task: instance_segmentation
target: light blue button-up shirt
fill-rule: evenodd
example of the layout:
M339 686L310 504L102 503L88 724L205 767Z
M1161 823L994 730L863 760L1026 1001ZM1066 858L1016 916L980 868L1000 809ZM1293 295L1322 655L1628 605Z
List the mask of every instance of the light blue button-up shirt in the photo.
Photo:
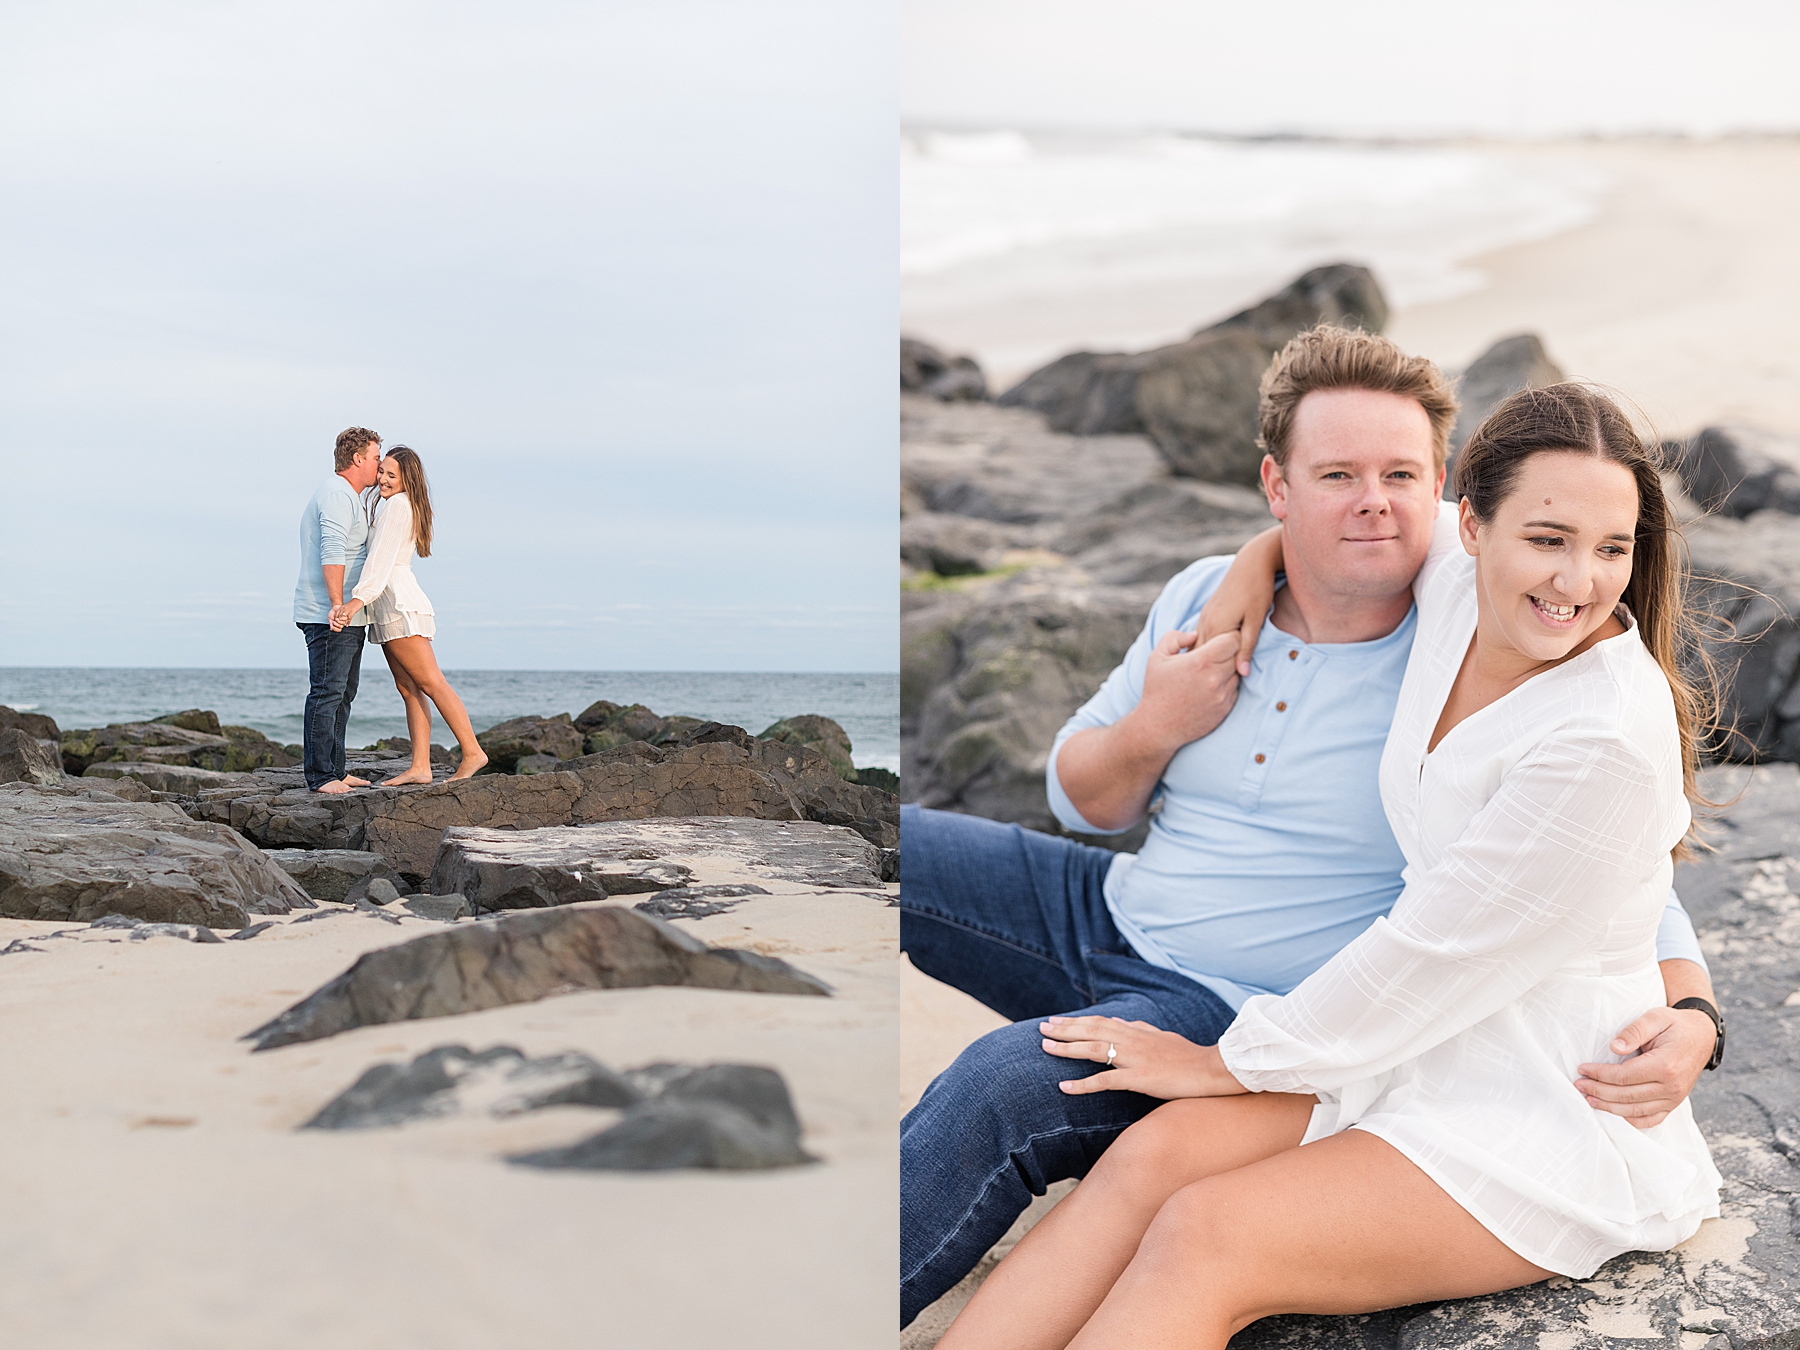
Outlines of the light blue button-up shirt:
M331 602L321 569L328 564L346 567L342 595L347 600L360 578L370 526L364 500L340 475L333 473L315 493L303 511L300 524L301 567L294 598L295 623L329 623ZM369 622L366 607L350 621L350 626L363 626Z
M1416 627L1414 611L1390 635L1365 643L1307 644L1265 621L1247 678L1230 713L1213 732L1176 752L1157 788L1161 804L1140 854L1120 854L1106 876L1105 897L1119 931L1143 959L1205 984L1235 1009L1255 993L1286 994L1389 909L1400 893L1404 857L1389 827L1378 791L1378 769ZM1224 577L1230 557L1203 558L1169 581L1121 665L1060 731L1048 762L1047 784L1052 810L1067 829L1100 834L1072 805L1057 777L1057 755L1065 739L1083 729L1113 724L1137 706L1150 653L1165 632L1192 628L1200 610ZM1672 892L1659 933L1657 958L1704 962L1688 918Z

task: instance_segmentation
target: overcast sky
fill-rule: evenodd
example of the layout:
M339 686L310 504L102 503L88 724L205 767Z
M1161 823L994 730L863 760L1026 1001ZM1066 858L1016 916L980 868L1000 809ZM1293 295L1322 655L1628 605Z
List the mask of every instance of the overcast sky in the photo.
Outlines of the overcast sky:
M896 666L896 33L892 9L819 0L628 3L92 3L85 0L7 0L0 21L0 665L305 665L291 613L301 507L330 471L334 434L357 423L418 449L432 481L438 548L416 570L438 613L440 662L451 668L878 670Z
M1535 136L1590 132L1800 130L1800 7L1786 0L1525 0L1475 5L1433 0L1286 0L1282 4L1200 3L1185 0L902 0L902 117L917 124L1063 128L1156 127L1242 133L1285 131L1358 134Z

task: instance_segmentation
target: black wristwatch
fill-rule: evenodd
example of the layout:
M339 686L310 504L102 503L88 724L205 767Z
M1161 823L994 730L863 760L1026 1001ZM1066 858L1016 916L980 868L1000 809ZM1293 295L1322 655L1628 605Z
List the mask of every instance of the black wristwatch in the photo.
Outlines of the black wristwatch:
M1711 1058L1705 1066L1706 1071L1716 1069L1722 1061L1725 1047L1726 1035L1725 1024L1718 1010L1709 1001L1696 997L1690 997L1678 1001L1671 1006L1676 1009L1696 1009L1706 1014L1714 1023L1716 1030L1715 1046Z

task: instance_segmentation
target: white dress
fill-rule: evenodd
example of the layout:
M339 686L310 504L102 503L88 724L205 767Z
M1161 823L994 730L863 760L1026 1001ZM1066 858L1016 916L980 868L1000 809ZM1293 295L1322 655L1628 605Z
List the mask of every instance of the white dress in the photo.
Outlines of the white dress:
M351 595L368 606L370 643L384 643L406 636L435 637L435 621L432 606L413 574L411 565L415 554L412 508L405 492L398 492L378 502L362 573Z
M1580 1062L1618 1062L1607 1046L1621 1028L1666 999L1653 944L1672 878L1670 852L1689 825L1672 694L1634 626L1524 684L1457 724L1430 754L1426 749L1475 629L1474 559L1438 548L1417 586L1418 630L1379 773L1384 807L1406 859L1403 892L1390 911L1288 995L1250 998L1220 1044L1225 1064L1248 1089L1319 1095L1304 1143L1357 1127L1390 1142L1513 1251L1542 1268L1581 1279L1622 1251L1669 1249L1718 1212L1719 1176L1686 1102L1651 1130L1590 1107L1573 1083Z

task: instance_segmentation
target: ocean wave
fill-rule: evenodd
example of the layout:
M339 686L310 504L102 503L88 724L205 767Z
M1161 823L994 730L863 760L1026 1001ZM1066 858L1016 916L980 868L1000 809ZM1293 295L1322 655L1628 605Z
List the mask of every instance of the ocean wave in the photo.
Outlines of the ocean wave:
M1500 154L1454 147L1229 142L1173 135L1049 136L1005 130L981 132L909 131L902 140L902 284L947 286L963 275L991 293L994 264L1004 264L1021 291L1094 286L1115 277L1224 276L1343 256L1372 261L1397 304L1416 303L1482 284L1465 260L1492 249L1564 231L1593 218L1603 184L1524 165ZM1026 265L1041 254L1043 267Z

